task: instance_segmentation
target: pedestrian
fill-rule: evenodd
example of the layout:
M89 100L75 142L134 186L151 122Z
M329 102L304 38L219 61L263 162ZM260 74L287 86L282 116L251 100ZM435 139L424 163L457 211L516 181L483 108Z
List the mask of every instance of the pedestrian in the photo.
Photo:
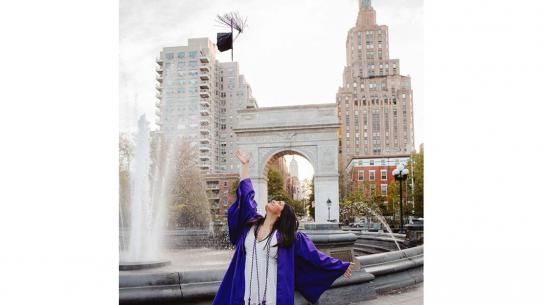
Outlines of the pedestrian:
M270 200L265 207L265 217L257 213L257 204L254 199L255 193L249 175L249 167L250 157L238 150L235 154L242 164L242 172L236 194L236 200L227 210L229 240L235 247L234 255L213 301L213 305L294 305L294 290L299 291L309 302L316 303L323 292L331 286L334 281L342 275L347 278L351 276L352 264L329 256L318 250L304 232L298 232L299 223L294 212L293 207L282 201Z

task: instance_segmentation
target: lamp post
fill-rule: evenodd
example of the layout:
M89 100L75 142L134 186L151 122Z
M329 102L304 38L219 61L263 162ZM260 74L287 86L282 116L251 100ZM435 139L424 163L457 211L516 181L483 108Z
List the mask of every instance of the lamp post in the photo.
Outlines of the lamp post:
M392 173L396 181L399 181L400 189L399 187L400 203L400 233L403 233L403 226L404 222L403 215L402 192L402 184L403 180L406 180L409 173L409 170L405 168L403 164L401 162L397 167Z
M330 222L330 213L331 203L332 203L329 197L327 201L326 201L328 208L328 222Z

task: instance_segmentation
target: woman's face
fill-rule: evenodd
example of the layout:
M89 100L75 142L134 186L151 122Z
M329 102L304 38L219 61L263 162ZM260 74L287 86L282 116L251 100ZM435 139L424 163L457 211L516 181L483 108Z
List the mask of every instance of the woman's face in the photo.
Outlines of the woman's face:
M285 203L284 201L279 201L273 200L269 202L268 203L265 208L266 209L266 213L269 213L278 216L280 215L284 207Z

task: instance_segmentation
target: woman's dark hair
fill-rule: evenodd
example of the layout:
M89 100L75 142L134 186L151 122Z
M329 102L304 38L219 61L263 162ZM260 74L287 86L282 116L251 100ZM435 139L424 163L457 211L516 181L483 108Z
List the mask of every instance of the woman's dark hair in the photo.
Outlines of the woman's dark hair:
M279 231L280 235L277 246L285 248L289 247L293 244L295 239L295 235L297 231L299 226L299 222L295 213L293 207L285 203L285 204L279 218L275 221L273 228L270 233L271 235L275 230ZM264 221L265 217L257 219L256 223L259 227Z

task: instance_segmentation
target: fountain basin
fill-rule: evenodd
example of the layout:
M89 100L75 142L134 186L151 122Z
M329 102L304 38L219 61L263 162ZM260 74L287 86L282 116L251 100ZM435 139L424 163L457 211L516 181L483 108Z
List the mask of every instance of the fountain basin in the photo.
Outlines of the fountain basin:
M353 247L357 237L354 233L341 230L339 224L335 223L305 223L303 227L303 232L308 236L318 249L330 256L346 261L353 262L355 265L353 269L359 269L360 266L355 258Z
M356 232L357 239L354 245L354 251L357 256L362 255L374 254L399 250L397 244L396 246L395 240L397 241L399 246L403 249L405 248L405 235L401 234L392 234L377 232L371 232L353 231ZM391 237L394 236L394 239Z
M171 261L167 260L157 260L153 261L132 261L134 262L126 261L121 261L119 264L119 270L121 271L136 270L149 269L162 267L171 264Z
M356 258L362 268L358 270L354 270L351 278L347 279L340 277L333 284L321 297L318 304L325 305L343 305L377 298L378 293L419 283L423 281L423 246L402 250L363 256ZM205 270L177 271L161 271L153 273L139 273L135 271L125 271L120 273L119 282L119 292L120 304L160 304L166 302L172 302L176 304L209 305L214 297L226 271L227 265L218 268ZM295 305L306 305L310 304L296 291L295 300Z

